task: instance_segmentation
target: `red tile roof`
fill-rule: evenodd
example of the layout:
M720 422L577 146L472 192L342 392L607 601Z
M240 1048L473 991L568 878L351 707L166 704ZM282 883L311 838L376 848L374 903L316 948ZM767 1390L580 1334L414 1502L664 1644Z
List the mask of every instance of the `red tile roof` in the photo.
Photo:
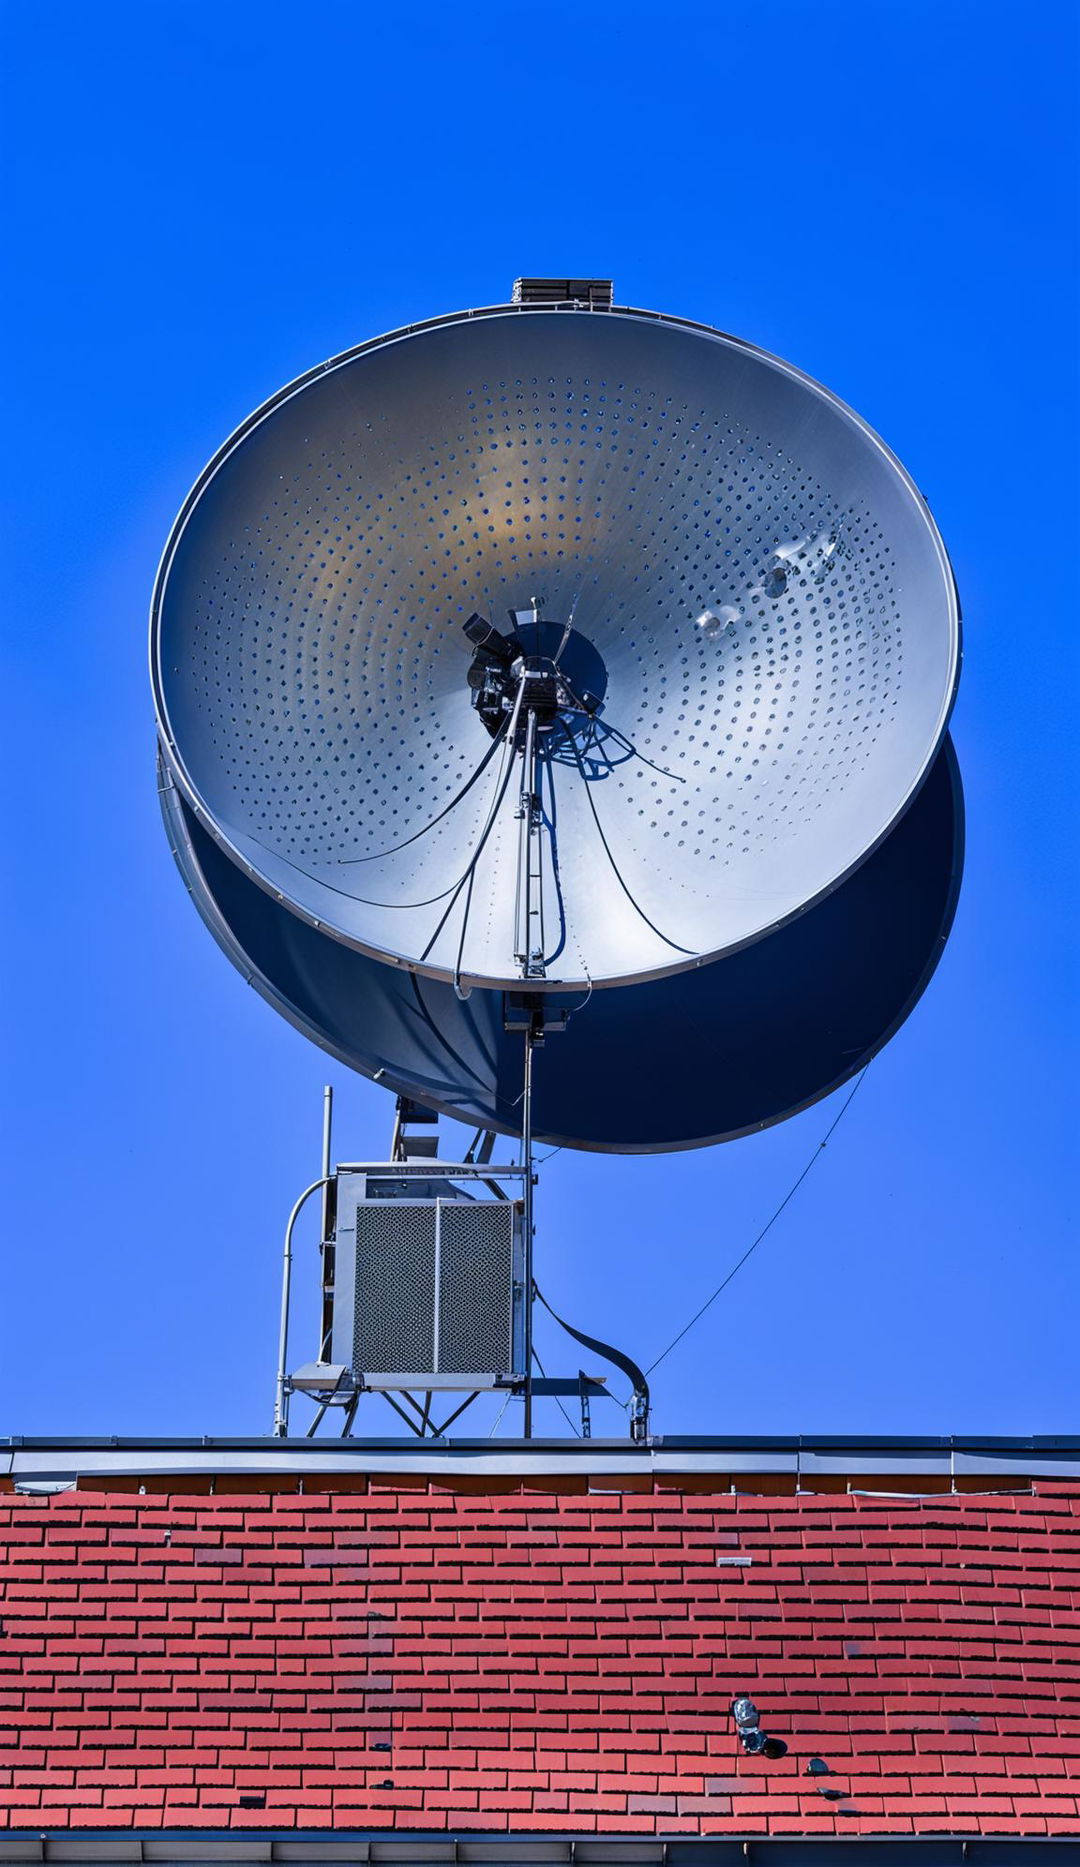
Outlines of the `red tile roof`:
M374 1483L366 1490L208 1496L76 1491L45 1498L0 1495L0 1823L16 1828L398 1829L687 1835L1080 1835L1080 1483L1046 1482L1033 1495L751 1496L675 1488L644 1492L473 1491ZM791 1746L779 1763L741 1753L728 1709L735 1691L751 1692L768 1728ZM829 1775L804 1774L812 1755L828 1762Z

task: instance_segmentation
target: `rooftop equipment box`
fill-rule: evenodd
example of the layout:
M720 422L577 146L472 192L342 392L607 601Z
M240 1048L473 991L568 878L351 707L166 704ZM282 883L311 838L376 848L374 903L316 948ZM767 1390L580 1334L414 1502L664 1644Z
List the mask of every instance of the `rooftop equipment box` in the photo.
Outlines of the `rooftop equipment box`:
M409 1178L384 1167L378 1172L340 1170L338 1184L333 1313L333 1360L348 1364L366 1386L399 1389L483 1388L523 1377L523 1239L520 1201L471 1197L441 1178Z

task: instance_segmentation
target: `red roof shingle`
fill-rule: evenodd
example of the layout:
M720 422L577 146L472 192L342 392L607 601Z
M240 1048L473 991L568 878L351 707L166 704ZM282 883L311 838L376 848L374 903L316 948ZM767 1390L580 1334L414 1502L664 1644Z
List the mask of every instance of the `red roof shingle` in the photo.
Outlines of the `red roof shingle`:
M1080 1484L1045 1483L1033 1495L757 1496L674 1489L616 1494L372 1485L365 1490L202 1496L69 1492L46 1498L0 1495L0 1824L14 1827L333 1828L712 1835L1080 1835ZM745 1689L790 1753L777 1763L741 1753L728 1707ZM828 1762L829 1775L806 1775L811 1755Z

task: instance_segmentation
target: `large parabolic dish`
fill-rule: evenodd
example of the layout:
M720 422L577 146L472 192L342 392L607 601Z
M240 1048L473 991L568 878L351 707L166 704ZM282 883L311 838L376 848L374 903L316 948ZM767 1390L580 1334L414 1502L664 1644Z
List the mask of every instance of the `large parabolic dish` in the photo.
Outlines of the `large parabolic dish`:
M165 552L153 603L152 665L163 759L196 838L202 837L279 912L373 964L372 993L516 988L515 923L521 861L512 719L495 731L474 704L478 657L464 624L479 615L537 663L558 664L563 686L537 743L543 963L529 981L537 992L630 987L579 1027L667 1015L635 994L675 974L702 969L702 998L688 980L681 1017L691 1022L741 950L761 946L760 968L781 963L780 931L844 893L892 839L938 761L958 674L958 609L946 553L923 500L893 455L854 413L796 369L719 332L649 313L564 307L506 307L445 318L364 345L302 378L256 413L221 450L187 500ZM872 1049L908 1000L947 917L939 889L934 936L916 935L861 1046ZM542 1105L546 1055L537 1069L538 1127L584 1145L621 1145ZM427 1097L506 1126L513 1121L469 1085L471 1064L457 1086ZM757 1124L722 1111L712 1131L620 1143L678 1146ZM940 781L937 824L955 824L950 784ZM939 840L936 875L953 875L955 850ZM333 1048L333 1017L308 1017ZM429 982L387 984L388 967Z

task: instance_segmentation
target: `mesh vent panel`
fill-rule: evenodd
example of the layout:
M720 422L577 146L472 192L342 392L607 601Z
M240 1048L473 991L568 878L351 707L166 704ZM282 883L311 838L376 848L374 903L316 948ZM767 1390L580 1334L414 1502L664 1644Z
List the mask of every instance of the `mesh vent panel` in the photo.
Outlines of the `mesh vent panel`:
M513 1205L509 1202L445 1203L441 1209L440 1282L440 1369L447 1373L503 1373L512 1370Z
M357 1372L374 1373L423 1371L433 1369L434 1335L436 1209L434 1203L417 1204L395 1201L377 1201L358 1206L356 1225L357 1246L354 1366Z

